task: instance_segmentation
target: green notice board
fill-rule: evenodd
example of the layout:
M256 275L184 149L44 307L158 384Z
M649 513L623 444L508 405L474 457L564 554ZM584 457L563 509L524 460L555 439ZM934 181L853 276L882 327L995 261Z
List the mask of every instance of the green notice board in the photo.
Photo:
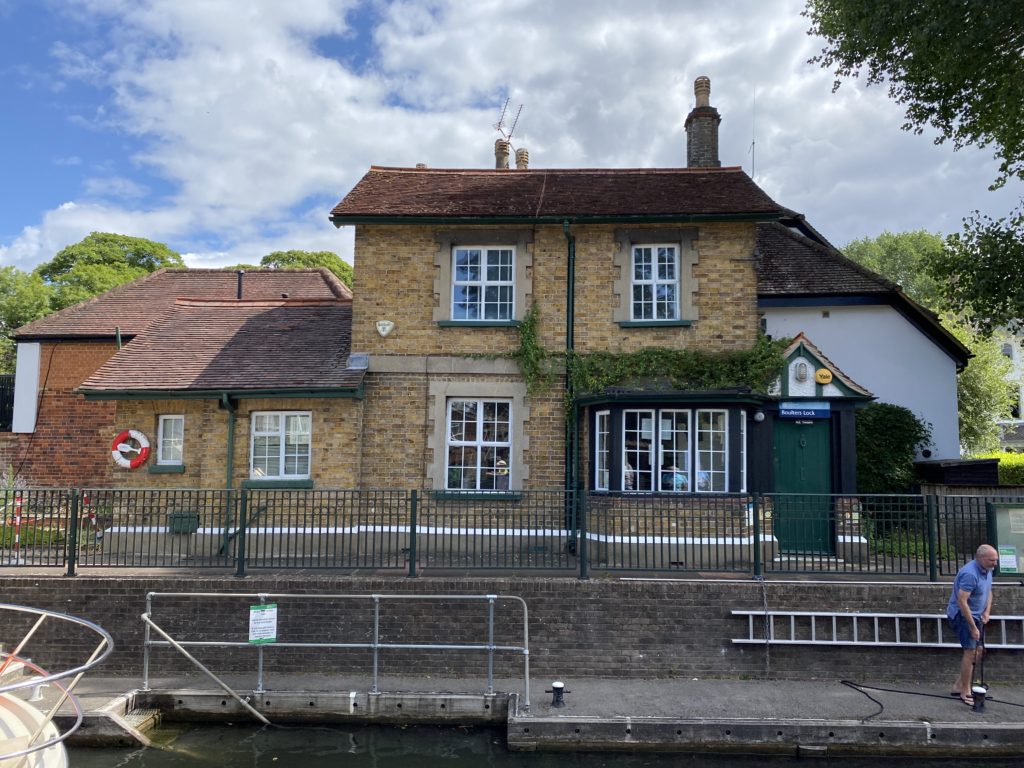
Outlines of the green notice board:
M999 557L999 573L1011 575L1024 573L1024 503L988 503L991 544L996 547Z

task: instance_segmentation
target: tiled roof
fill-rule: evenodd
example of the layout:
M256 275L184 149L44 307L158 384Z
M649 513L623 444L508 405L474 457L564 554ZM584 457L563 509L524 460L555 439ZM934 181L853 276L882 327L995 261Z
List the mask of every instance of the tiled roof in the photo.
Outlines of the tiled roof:
M786 211L765 194L740 168L648 169L451 170L372 167L331 213L336 223L367 218L518 218L529 219L590 218L627 219L641 217L684 217L747 216L769 219L782 215Z
M814 240L781 223L758 223L756 249L757 290L759 299L783 301L804 298L822 298L822 304L828 304L828 297L862 297L874 299L890 305L947 352L961 368L973 354L943 326L937 315L910 299L898 285L847 258L831 245Z
M128 343L81 384L78 391L88 393L181 391L315 389L354 388L362 381L363 371L345 368L350 350L351 302L339 300L283 300L271 301L221 301L179 300L151 324L147 331Z
M113 289L103 294L20 327L14 334L18 341L60 337L114 337L116 326L125 338L139 334L178 298L234 300L237 295L238 276L235 271L214 269L163 269ZM243 276L243 299L280 299L284 293L293 298L316 299L351 299L351 292L333 273L323 268L294 270L260 270L246 271Z
M838 250L810 239L782 224L775 222L757 225L757 268L758 292L760 296L827 295L854 294L858 295L900 292L898 286L845 257Z

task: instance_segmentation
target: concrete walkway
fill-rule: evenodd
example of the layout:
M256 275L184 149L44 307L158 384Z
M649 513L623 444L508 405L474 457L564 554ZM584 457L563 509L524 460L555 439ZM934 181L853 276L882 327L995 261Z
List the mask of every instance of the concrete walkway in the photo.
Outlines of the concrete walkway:
M759 751L783 754L952 754L1024 755L1024 687L1000 687L994 681L983 711L975 711L935 686L863 680L858 688L837 681L639 680L587 679L565 680L564 706L555 708L549 682L532 681L528 711L522 680L497 680L490 696L484 679L382 678L380 694L370 694L370 679L320 676L267 676L263 693L253 694L253 678L226 678L226 682L271 722L364 722L490 724L507 728L508 746L514 750ZM256 718L205 678L189 677L152 679L150 693L140 692L142 679L87 677L79 684L78 695L87 713L86 723L72 743L145 743L145 731L155 720L152 710L161 708L168 719L205 721L216 719L238 722Z

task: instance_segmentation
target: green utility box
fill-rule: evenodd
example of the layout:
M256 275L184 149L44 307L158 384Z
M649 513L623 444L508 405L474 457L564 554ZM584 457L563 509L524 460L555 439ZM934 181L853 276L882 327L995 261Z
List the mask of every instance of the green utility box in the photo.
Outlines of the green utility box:
M171 511L168 516L168 532L172 534L193 534L198 531L199 523L199 517L198 513L191 511Z

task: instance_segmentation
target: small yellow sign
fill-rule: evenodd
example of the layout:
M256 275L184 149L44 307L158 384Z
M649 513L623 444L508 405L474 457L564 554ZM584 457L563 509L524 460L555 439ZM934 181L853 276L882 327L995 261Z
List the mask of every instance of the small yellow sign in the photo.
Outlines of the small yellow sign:
M832 372L824 368L815 370L815 381L819 384L828 384L832 382L833 376Z

